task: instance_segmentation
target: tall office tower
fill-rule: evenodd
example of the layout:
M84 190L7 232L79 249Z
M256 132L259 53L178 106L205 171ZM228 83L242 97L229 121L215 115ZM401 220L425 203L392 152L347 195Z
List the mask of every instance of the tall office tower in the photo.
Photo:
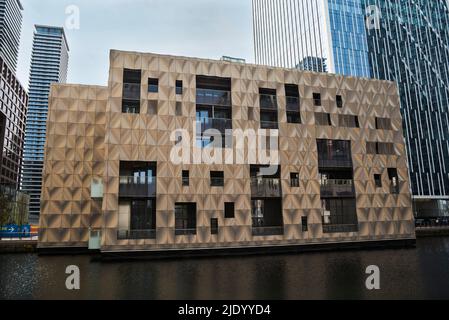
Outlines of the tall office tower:
M254 43L256 63L280 67L297 68L313 71L334 73L352 76L369 77L370 73L369 66L364 11L361 7L360 0L253 0Z
M377 5L381 15L380 28L367 30L372 77L396 81L399 86L401 100L405 134L407 142L412 189L415 199L415 211L420 216L434 215L442 210L447 213L449 194L449 34L449 3L445 0L415 1L362 0L364 6Z
M23 8L21 4L20 0L0 0L0 55L13 73L15 73L17 64L19 48L22 23L22 12Z
M35 221L40 212L40 202L42 182L42 176L44 153L44 148L46 140L46 125L48 109L48 99L51 83L65 83L67 76L69 48L67 42L64 29L60 27L53 27L36 25L34 35L29 84L29 102L27 122L26 127L23 169L22 190L30 195L30 218L33 223Z
M449 4L447 0L424 1L358 0L253 0L253 10L256 63L263 64L291 67L295 64L298 68L320 71L324 69L319 63L310 63L316 61L325 61L329 72L347 75L365 76L398 82L405 135L407 140L408 158L416 216L435 216L449 213L449 114L448 107L449 98ZM373 15L375 9L379 18L379 26L366 23L368 18L367 14ZM374 28L366 28L368 24Z
M13 71L9 69L7 64L0 56L0 151L0 184L5 185L14 190L18 189L20 181L20 173L22 161L25 132L25 126L27 110L28 96L25 90L16 78Z

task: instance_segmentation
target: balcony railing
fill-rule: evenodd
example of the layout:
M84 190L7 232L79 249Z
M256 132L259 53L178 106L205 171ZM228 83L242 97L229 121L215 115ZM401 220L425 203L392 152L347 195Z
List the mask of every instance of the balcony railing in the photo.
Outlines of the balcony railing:
M176 236L189 235L195 235L197 234L197 230L195 229L175 229L175 234Z
M123 99L136 100L140 100L140 96L141 90L140 84L132 83L124 83L123 86Z
M196 103L199 104L207 105L226 106L231 106L231 92L227 91L216 90L208 89L197 89L196 94Z
M156 230L152 229L150 230L118 230L117 233L117 240L135 240L152 239L156 239Z
M266 121L261 121L261 129L278 129L279 127L278 122Z
M144 177L124 176L120 176L119 193L119 197L135 197L139 198L156 197L156 189L157 181L156 177Z
M197 133L201 134L210 129L215 129L219 131L224 134L227 130L232 130L232 121L231 119L211 118L200 118L196 120L197 126Z
M323 232L326 233L341 233L358 232L359 230L358 225L356 224L323 224Z
M351 197L355 195L353 180L345 179L330 179L321 181L321 196L330 197Z
M271 236L284 235L284 227L253 227L252 230L252 235L256 237L259 236Z
M276 109L278 108L277 103L277 97L274 95L272 95L260 94L260 108L263 109Z
M251 178L251 189L252 197L261 198L280 197L282 196L281 183L281 179L265 178Z
M300 112L300 101L298 97L286 97L286 107L287 111L292 112Z
M352 160L352 159L345 158L341 158L339 159L319 159L319 167L324 168L352 168L353 165Z

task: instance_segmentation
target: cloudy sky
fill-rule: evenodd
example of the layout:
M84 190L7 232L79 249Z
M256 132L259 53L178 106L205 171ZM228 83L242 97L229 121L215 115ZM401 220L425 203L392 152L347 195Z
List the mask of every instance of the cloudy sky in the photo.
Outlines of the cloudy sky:
M68 18L66 7L74 5L80 9L80 30L66 30L70 51L68 82L86 84L106 84L107 78L109 49L117 49L191 56L217 59L224 55L246 58L249 63L254 61L252 31L251 0L21 0L24 7L24 15L18 71L19 80L27 87L34 24L64 26Z

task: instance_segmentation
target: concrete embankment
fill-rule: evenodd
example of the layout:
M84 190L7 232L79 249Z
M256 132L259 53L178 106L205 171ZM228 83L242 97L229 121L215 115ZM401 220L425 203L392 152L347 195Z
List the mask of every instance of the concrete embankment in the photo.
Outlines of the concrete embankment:
M0 253L31 253L36 252L37 244L37 240L22 240L24 241L18 240L4 240L0 241Z

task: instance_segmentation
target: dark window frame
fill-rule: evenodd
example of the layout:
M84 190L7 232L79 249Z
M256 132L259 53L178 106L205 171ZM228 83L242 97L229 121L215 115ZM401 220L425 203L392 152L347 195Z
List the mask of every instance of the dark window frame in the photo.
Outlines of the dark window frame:
M225 219L234 219L235 217L235 203L233 202L225 202L225 204L224 215Z

